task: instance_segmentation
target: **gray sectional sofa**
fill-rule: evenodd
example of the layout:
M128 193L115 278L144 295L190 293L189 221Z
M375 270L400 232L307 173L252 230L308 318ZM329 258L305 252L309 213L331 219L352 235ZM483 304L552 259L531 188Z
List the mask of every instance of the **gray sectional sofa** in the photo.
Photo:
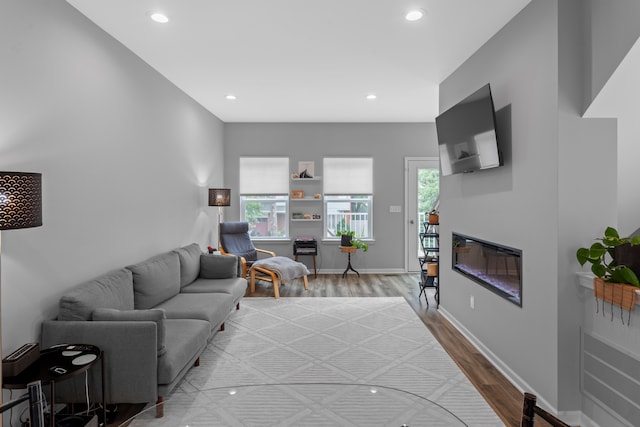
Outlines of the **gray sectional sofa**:
M196 243L108 273L71 289L60 298L58 318L43 322L41 344L43 348L62 343L96 345L104 351L106 403L131 403L160 402L178 383L192 366L197 365L200 354L216 333L224 328L224 322L234 309L238 309L247 288L247 281L241 275L239 258L232 256L204 254ZM84 378L80 377L56 384L56 398L64 402L86 402ZM91 395L94 400L101 400L99 363L92 370Z

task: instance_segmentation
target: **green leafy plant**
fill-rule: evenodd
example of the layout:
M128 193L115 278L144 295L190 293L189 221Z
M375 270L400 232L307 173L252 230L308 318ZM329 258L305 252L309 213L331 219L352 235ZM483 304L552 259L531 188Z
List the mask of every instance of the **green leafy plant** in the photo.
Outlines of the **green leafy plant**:
M355 231L350 230L345 228L345 229L340 230L335 234L339 237L344 236L350 236L351 238L351 246L353 246L358 248L363 249L364 252L368 251L368 244L365 242L357 238L356 235Z
M624 245L629 244L633 246L640 245L640 236L621 238L617 230L612 227L608 227L605 231L604 236L594 243L588 248L579 248L576 254L578 262L582 265L588 263L592 264L591 271L598 277L603 279L607 282L621 283L630 284L634 286L640 287L640 281L634 272L626 266L617 264L615 258L615 248Z

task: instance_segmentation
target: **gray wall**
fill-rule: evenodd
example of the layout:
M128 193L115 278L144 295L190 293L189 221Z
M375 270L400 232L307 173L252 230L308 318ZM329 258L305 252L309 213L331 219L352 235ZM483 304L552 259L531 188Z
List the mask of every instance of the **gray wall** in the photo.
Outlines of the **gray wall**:
M225 127L225 184L233 190L238 188L237 164L240 156L289 156L292 170L297 169L297 162L303 160L315 160L316 175L322 175L322 160L324 156L371 156L374 160L374 242L370 244L368 253L359 252L352 256L354 267L361 272L404 271L404 213L389 213L389 205L400 205L404 208L404 157L437 157L437 147L434 123L374 124L332 123L227 123ZM319 268L328 271L343 271L346 265L346 256L338 251L336 243L319 243ZM320 238L322 231L322 222L303 228L296 222L291 236L310 234ZM291 256L291 242L259 245L282 255ZM239 220L238 195L235 191L231 207L225 208L224 215L227 220ZM311 266L310 257L303 257L299 259Z
M585 42L588 47L585 68L586 73L583 111L587 108L598 94L614 72L629 50L640 36L640 26L638 22L638 16L640 16L640 3L636 0L588 0L585 19L584 23L588 31L588 36Z
M496 110L509 112L498 115L499 127L511 132L502 132L505 154L505 166L501 168L441 178L441 246L445 249L442 253L441 285L442 311L452 318L514 379L524 383L555 405L557 398L557 301L555 297L557 290L558 192L557 53L557 7L554 1L534 1L440 85L440 111L445 110L486 83L491 84ZM523 304L521 308L503 299L446 267L451 263L451 232L457 232L522 250ZM470 296L475 298L475 309L470 308ZM535 348L535 357L531 357L531 348Z
M520 309L448 269L442 268L442 311L473 339L518 386L538 394L544 403L561 411L579 411L581 402L578 370L581 309L574 275L580 268L575 259L575 249L588 243L615 220L615 173L599 175L594 185L585 185L594 169L616 171L615 121L580 118L584 84L584 64L587 56L584 30L588 14L580 0L535 0L444 82L440 91L441 111L487 82L491 83L497 110L508 108L510 115L498 119L509 120L506 163L503 168L470 175L443 178L441 184L441 242L444 249L450 246L450 232L455 231L521 249L523 253L523 305ZM470 295L475 296L475 311L469 308ZM445 266L451 254L445 250L443 257Z
M43 207L44 225L39 228L2 232L2 333L4 353L8 354L24 343L38 339L40 321L55 316L58 297L68 288L105 272L193 241L206 245L210 238L216 215L206 205L206 187L222 184L222 171L219 166L223 150L223 123L200 106L62 0L3 0L0 18L0 170L41 172L43 176Z

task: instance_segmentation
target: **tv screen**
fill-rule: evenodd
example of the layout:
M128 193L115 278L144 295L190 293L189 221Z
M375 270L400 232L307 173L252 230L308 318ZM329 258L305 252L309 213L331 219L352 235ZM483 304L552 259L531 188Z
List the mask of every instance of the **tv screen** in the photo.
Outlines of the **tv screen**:
M487 84L437 117L436 118L436 126L439 149L442 176L470 172L497 167L501 165L496 133L495 112L489 83Z

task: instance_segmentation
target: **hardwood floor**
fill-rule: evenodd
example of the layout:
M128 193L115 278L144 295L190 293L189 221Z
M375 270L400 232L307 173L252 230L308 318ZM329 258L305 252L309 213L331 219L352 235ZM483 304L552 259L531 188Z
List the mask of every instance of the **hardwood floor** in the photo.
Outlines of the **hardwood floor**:
M339 274L320 275L316 278L309 276L309 290L305 291L301 279L284 285L279 288L281 298L294 297L404 297L443 347L502 420L506 426L513 427L520 426L523 397L520 392L437 311L433 294L434 290L430 289L428 295L430 305L427 307L424 297L419 298L418 274L383 275L375 274L363 274L359 278L351 272L345 279ZM135 413L140 407L133 405L121 405L117 418L110 426L115 426ZM270 283L261 282L256 284L256 292L245 297L273 297L273 289Z

